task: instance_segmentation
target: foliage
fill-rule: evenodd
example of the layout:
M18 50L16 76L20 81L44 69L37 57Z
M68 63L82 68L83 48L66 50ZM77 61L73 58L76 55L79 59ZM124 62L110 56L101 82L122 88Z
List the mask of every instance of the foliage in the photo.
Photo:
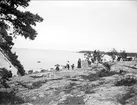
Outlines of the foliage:
M32 74L33 72L33 70L30 70L29 69L28 74Z
M93 53L93 59L94 61L98 61L100 64L102 61L102 57L103 57L100 51L98 50L97 52L96 49Z
M11 63L17 68L18 72L18 74L23 75L21 76L25 75L25 71L23 66L17 58L19 57L15 54L17 53L12 53L10 50L7 54L10 59Z
M104 77L111 76L116 74L120 74L118 72L112 71L107 71L103 69L104 70L99 71L98 74L99 77Z
M111 67L111 65L107 62L105 62L101 64L103 64L103 66L108 70L106 71L110 71Z
M117 54L118 56L118 51L117 53L116 49L113 48L110 52L107 52L108 55L111 56L113 61L115 60L116 56Z
M8 56L13 65L17 68L19 73L22 75L26 74L25 73L25 71L23 67L17 58L18 56L14 53L11 52L12 46L14 45L13 40L13 38L16 38L16 36L20 35L26 38L28 38L32 40L34 40L37 34L36 30L32 27L37 25L36 24L37 22L41 22L44 20L38 14L34 14L28 11L21 11L20 8L24 8L24 9L29 6L29 4L30 0L1 0L0 3L0 36L2 41L3 39L3 42L0 42L0 48L2 48Z
M18 105L24 103L24 102L25 101L17 96L16 95L14 90L9 90L11 91L0 91L0 105Z
M116 74L120 74L118 72L112 71L108 71L104 69L103 69L99 71L98 71L95 73L90 73L87 75L81 75L81 77L85 80L91 81L95 81L102 77L106 77L111 76Z
M0 75L2 79L8 80L9 76L10 78L10 73L7 69L3 68L0 68Z
M137 83L137 80L131 76L129 76L122 78L122 79L117 81L115 85L118 86L124 86L122 85L126 86L130 86L133 85Z
M8 80L10 80L8 79L12 77L12 72L7 70L8 69L3 68L0 68L0 85L1 83L2 87L9 88L9 85L5 82Z
M32 14L32 13L28 11L24 11L24 12L19 9L20 7L25 8L29 6L29 4L30 0L20 0L22 1L16 0L4 0L0 1L0 21L2 21L4 25L8 27L6 28L12 28L13 31L12 32L10 31L12 35L21 35L25 37L25 38L29 38L33 40L36 37L37 33L33 27L31 26L36 26L36 22L41 22L44 20L37 14Z
M126 51L123 51L119 53L119 56L124 59L128 58L127 57L127 55Z

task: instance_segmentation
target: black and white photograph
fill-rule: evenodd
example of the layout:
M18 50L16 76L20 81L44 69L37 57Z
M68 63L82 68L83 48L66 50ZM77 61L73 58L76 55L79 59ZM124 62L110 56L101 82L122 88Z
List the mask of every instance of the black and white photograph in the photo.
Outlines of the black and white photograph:
M137 105L137 32L137 0L0 0L0 105Z

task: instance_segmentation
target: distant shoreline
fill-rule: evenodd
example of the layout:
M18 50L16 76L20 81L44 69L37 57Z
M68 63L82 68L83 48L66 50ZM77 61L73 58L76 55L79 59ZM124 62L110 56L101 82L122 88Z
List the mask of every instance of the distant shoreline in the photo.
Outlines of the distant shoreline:
M127 56L133 56L131 57L137 56L137 53L135 52L126 52L127 54ZM78 51L78 53L93 53L95 51L85 50L80 50L82 51ZM102 51L100 51L102 55L103 54L107 54L109 51L108 52ZM118 52L118 54L119 54L119 53Z

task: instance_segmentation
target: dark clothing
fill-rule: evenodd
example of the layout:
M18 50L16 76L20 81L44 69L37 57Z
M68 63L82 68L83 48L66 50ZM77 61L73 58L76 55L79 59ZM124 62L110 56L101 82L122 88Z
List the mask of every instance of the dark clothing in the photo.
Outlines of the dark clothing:
M81 59L78 60L78 64L77 68L81 68Z
M70 67L68 63L67 65L68 71Z
M74 68L74 64L71 65L72 71Z
M56 66L55 70L58 71L59 71L59 66Z

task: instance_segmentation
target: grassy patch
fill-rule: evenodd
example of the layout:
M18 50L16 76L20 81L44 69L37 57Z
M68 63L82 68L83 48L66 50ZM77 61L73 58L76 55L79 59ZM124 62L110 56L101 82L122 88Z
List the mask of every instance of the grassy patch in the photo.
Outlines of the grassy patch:
M66 97L68 98L61 103L56 104L58 105L85 105L85 103L82 96L80 97L75 96L71 97Z

